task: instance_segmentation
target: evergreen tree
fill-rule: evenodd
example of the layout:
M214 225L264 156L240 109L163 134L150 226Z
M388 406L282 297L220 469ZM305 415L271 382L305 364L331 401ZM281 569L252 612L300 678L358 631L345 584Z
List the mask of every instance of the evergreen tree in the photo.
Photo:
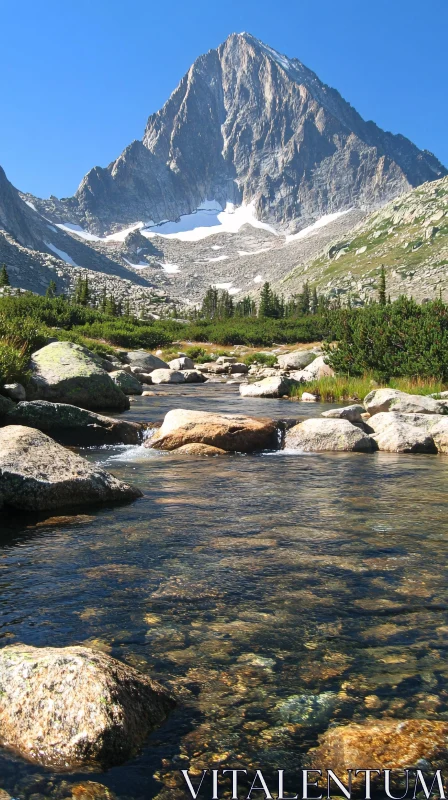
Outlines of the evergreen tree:
M10 281L8 273L6 268L6 264L4 263L3 263L0 270L0 287L9 287L10 285Z
M378 300L379 304L384 306L387 302L386 293L386 281L385 270L384 265L382 265L380 274L378 290Z
M89 304L90 294L88 278L87 275L84 280L80 279L79 297L78 301L80 305L86 306Z
M312 314L316 314L318 310L318 299L317 290L315 286L313 288L310 304L310 310Z
M55 281L51 280L47 288L45 297L49 298L53 298L56 296L57 292L57 286Z
M305 314L310 313L310 294L309 283L307 280L303 286L302 293L300 296L300 311Z
M260 299L260 303L258 313L258 317L270 317L272 314L272 293L269 282L265 282L262 288Z
M99 306L100 310L104 313L106 312L107 304L107 297L106 288L104 288L103 291Z
M218 306L218 290L214 287L211 286L207 291L205 295L204 299L202 303L201 312L202 316L212 319L217 316Z
M109 316L116 316L116 305L115 301L113 297L107 297L105 307L105 314Z

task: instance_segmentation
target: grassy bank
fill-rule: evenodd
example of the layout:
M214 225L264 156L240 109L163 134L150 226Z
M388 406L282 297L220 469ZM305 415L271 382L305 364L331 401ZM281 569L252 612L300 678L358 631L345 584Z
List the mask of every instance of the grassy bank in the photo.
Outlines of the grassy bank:
M333 402L362 401L367 394L374 389L384 387L394 388L407 393L421 395L427 395L444 391L448 388L448 385L438 380L430 379L393 378L383 382L374 381L372 374L368 373L361 377L325 377L291 389L290 397L300 397L304 391L317 395L323 402Z

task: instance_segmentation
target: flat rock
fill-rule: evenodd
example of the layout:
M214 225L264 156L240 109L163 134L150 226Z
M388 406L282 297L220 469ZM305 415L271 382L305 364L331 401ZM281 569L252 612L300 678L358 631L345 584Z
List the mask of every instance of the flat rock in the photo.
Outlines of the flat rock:
M316 352L316 350L296 350L288 353L277 356L277 361L281 368L286 369L300 370L304 369L313 362L320 353Z
M151 374L152 384L176 384L183 383L185 380L183 373L179 371L168 369L155 369Z
M50 435L54 439L62 444L74 446L97 446L121 443L129 445L136 444L143 438L144 426L140 424L111 418L67 404L52 403L47 401L30 401L13 405L6 417L6 424L11 425L20 425L37 429Z
M139 379L134 375L122 370L120 370L109 373L111 378L119 389L126 395L138 395L142 394L142 385Z
M138 350L134 351L130 351L125 354L125 358L128 364L132 366L140 367L149 373L156 369L168 369L169 367L168 363L156 356L144 350Z
M370 452L375 449L375 444L368 435L345 419L334 419L312 418L306 420L287 431L285 442L285 447L309 452L330 451L345 451Z
M364 413L364 406L357 404L353 404L343 408L335 409L331 409L322 413L322 417L333 419L346 419L351 422L362 422L363 420L362 414Z
M108 373L100 365L100 360L85 347L69 342L54 342L35 352L30 360L33 374L27 387L27 396L29 400L47 400L55 402L67 403L89 409L113 408L121 411L129 408L129 401L122 391L118 388Z
M294 383L287 378L279 376L281 377L269 377L257 382L240 385L239 390L242 397L270 397L274 398L283 396L289 393L289 389Z
M247 452L269 448L279 447L279 428L273 420L236 415L226 415L207 412L179 409L175 409L168 412L161 427L153 438L146 442L144 446L167 450L173 450L191 443L199 443L213 446L226 451Z
M137 752L150 732L164 721L175 704L173 697L160 685L147 676L103 653L81 646L61 648L39 648L18 644L3 648L0 652L0 725L2 744L18 753L24 758L45 767L72 771L97 765L102 769L122 763Z
M168 365L171 370L179 371L188 370L194 370L194 363L192 359L186 356L181 357L171 360Z
M68 450L40 431L29 427L11 425L0 429L0 505L10 506L24 511L48 510L68 506L133 500L141 496L141 492L135 488L123 483L110 474Z

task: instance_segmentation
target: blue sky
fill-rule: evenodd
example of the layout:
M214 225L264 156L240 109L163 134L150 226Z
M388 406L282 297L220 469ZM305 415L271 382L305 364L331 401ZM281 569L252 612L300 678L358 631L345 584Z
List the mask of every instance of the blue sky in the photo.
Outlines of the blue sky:
M159 109L197 56L221 43L232 32L248 31L286 55L299 58L325 82L335 87L364 117L395 133L401 132L421 147L432 151L448 166L448 58L447 54L448 0L272 0L225 0L219 3L208 0L157 2L127 0L0 0L2 43L0 50L0 93L2 108L0 131L0 164L17 188L42 196L71 196L85 173L95 165L107 166L133 139L141 138L148 115Z

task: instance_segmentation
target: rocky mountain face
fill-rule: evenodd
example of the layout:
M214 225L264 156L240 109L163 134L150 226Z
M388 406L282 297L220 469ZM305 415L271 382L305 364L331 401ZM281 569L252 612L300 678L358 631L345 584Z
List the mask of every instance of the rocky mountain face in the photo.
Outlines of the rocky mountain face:
M216 200L224 208L227 202L253 204L256 216L285 231L297 231L324 215L349 208L372 209L422 183L442 177L448 172L430 152L420 150L403 136L389 133L366 121L333 89L327 86L300 61L282 56L247 33L231 35L222 45L197 59L161 110L149 118L142 141L135 141L107 168L95 167L86 175L73 199L33 200L38 210L56 222L73 222L100 236L139 221L157 223L191 213L205 200Z
M448 301L448 177L427 183L392 201L363 219L361 223L326 242L318 257L312 257L297 265L288 275L275 282L277 290L289 295L300 290L305 280L319 287L320 291L330 296L339 296L344 304L350 294L352 304L361 304L377 296L378 276L383 265L386 271L387 290L393 300L401 294L411 295L417 300L434 299L441 294L444 300Z

